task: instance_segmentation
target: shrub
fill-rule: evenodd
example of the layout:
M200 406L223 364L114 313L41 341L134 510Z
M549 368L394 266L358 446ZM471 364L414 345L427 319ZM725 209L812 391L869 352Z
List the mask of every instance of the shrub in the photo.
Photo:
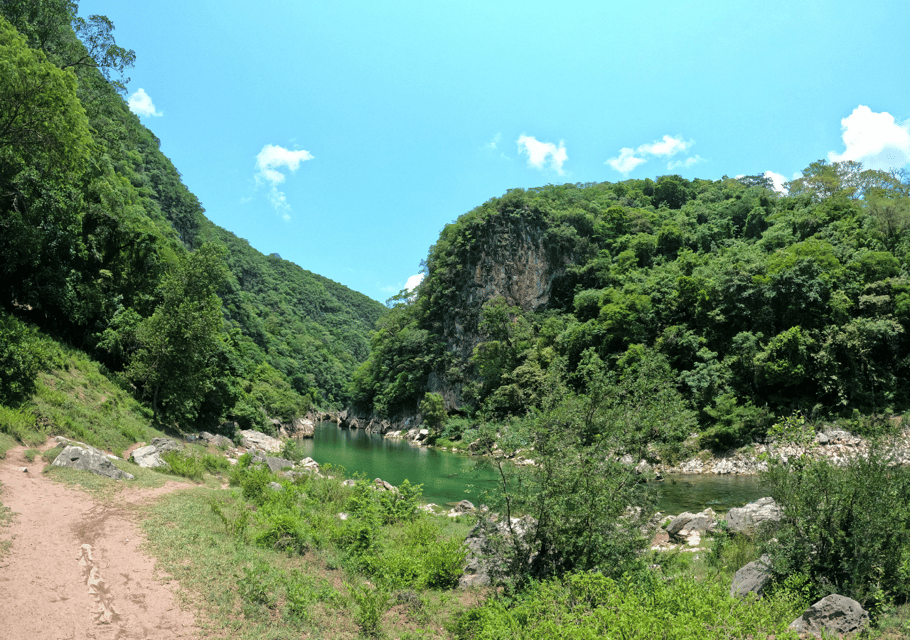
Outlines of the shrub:
M669 640L703 640L756 637L797 638L797 634L785 628L801 611L800 604L781 596L767 597L759 601L745 600L730 596L728 582L719 580L699 581L692 577L681 576L671 581L631 578L615 580L598 573L578 573L532 585L513 600L491 598L482 605L467 612L454 624L454 635L459 640L497 640L504 638L543 640L586 640L596 638L631 640L649 640L654 637Z
M778 582L796 573L806 576L814 590L813 597L821 597L835 592L852 598L867 606L876 606L891 599L906 600L910 594L910 505L907 500L910 490L910 468L893 465L890 458L879 446L874 446L867 457L855 456L843 467L836 467L826 461L813 461L802 458L772 465L765 477L773 497L783 509L783 518L776 534L777 541L769 547Z
M34 328L3 312L0 312L0 404L14 404L22 401L34 392L37 373L53 364L54 359L59 359L59 348L49 339L43 336Z

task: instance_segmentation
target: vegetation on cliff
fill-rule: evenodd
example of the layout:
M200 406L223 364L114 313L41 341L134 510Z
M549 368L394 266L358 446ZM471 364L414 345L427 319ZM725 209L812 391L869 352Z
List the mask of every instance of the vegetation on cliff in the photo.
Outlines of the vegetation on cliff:
M0 266L0 321L5 339L0 348L0 403L26 402L37 372L53 364L41 355L36 330L53 339L76 346L103 363L109 376L148 400L163 423L213 428L222 418L264 427L267 416L291 417L314 405L343 406L353 369L368 356L368 333L385 310L379 303L277 257L266 257L207 219L197 198L182 184L179 173L159 149L159 141L128 108L121 95L136 54L116 44L112 23L103 16L78 17L77 3L70 0L3 0L0 4Z
M752 176L714 181L665 176L656 179L513 190L482 205L446 227L428 254L426 278L412 297L400 297L373 337L371 355L354 376L354 396L363 408L388 417L415 411L426 390L443 392L450 410L495 421L540 407L543 380L556 367L566 391L587 391L583 362L596 354L618 380L645 360L657 359L669 365L671 384L696 414L704 446L729 447L763 435L777 418L797 411L816 421L905 411L910 401L904 381L908 373L910 305L910 181L906 172L865 171L859 163L818 161L790 183L787 196L776 192L765 178ZM523 243L533 250L537 274L523 290L508 284L528 271L497 255L504 245Z

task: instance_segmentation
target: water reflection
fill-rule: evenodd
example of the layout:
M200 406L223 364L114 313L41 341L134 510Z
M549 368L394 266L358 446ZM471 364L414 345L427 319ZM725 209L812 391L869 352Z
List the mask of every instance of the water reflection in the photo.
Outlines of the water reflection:
M477 465L478 459L435 449L415 446L404 440L388 439L356 429L341 429L331 422L317 425L314 438L300 440L304 451L321 464L330 464L344 467L348 475L362 474L371 480L377 476L397 486L407 478L412 484L423 484L425 500L441 505L451 504L466 499L478 504L483 501L484 491L494 489L498 480L494 469ZM670 476L659 485L659 509L667 513L694 512L710 507L719 512L744 504L767 494L755 476L676 475Z

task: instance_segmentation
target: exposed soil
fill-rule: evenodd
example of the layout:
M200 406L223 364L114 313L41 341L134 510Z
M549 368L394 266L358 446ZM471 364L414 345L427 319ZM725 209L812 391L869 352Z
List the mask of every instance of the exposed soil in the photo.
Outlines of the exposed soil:
M139 549L144 541L133 506L187 485L172 481L157 490L124 491L108 504L82 491L64 486L41 473L45 463L39 459L27 464L21 447L10 450L0 464L0 502L16 513L12 526L0 529L0 539L12 540L11 551L0 559L0 636L9 640L45 639L50 640L113 640L197 638L199 634L192 613L181 609L175 596L177 583L168 577L156 575L154 561Z

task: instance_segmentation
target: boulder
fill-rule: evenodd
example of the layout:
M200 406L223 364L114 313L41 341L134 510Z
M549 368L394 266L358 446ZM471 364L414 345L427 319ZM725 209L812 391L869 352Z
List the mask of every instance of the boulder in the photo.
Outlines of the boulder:
M463 500L454 506L454 511L461 513L467 513L475 511L475 506L471 502L467 500Z
M268 484L268 488L273 491L280 491L284 490L282 485L278 483L273 481Z
M224 449L233 448L234 444L232 440L222 435L216 435L204 431L199 434L199 439L200 439L217 447Z
M258 431L250 430L242 430L240 433L242 437L241 442L246 449L253 451L260 451L266 453L277 453L281 451L282 445L281 441Z
M710 507L697 514L693 514L689 512L685 512L675 517L665 528L667 532L670 536L679 540L687 540L696 533L699 538L707 532L713 532L717 526L717 515Z
M121 470L112 464L111 460L101 451L92 447L80 447L69 445L53 461L52 466L63 466L90 472L98 475L120 480L124 479L133 480L135 476Z
M257 454L252 456L252 464L265 464L273 472L278 472L283 469L295 467L293 461L277 457L276 457Z
M727 525L729 532L751 534L755 533L760 526L766 523L775 523L780 521L782 514L781 509L771 497L765 497L738 508L734 508L729 511L726 518Z
M383 491L389 491L397 493L398 489L390 483L379 478L374 479L374 488Z
M730 592L731 596L746 597L750 592L761 598L763 591L772 577L770 556L766 554L759 559L747 564L735 573L732 582Z
M842 635L859 633L868 625L869 619L868 614L857 601L847 597L834 594L824 598L814 604L788 626L799 633L810 633L821 638L822 633Z
M353 479L347 479L342 482L342 486L351 487L357 486L356 485L356 481Z
M313 438L315 435L315 424L310 420L303 418L295 418L292 423L292 433L294 437L309 438Z
M171 438L155 438L152 443L133 452L130 458L134 463L143 468L158 468L167 465L161 458L161 454L170 451L180 451L184 446Z

